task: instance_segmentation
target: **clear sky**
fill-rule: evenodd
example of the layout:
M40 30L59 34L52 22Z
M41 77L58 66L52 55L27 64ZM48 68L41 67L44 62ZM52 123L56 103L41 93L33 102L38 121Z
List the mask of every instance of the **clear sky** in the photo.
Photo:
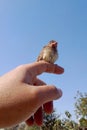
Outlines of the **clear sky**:
M63 90L63 97L58 101L54 101L54 105L58 113L64 113L65 110L69 110L72 114L73 112L74 108L74 102L75 102L74 98L76 95L77 90L81 91L82 93L87 92L87 0L14 0L0 0L0 75L2 75L12 69L21 64L30 63L35 61L39 53L42 48L49 40L53 39L59 42L58 51L59 49L59 59L56 63L61 66L65 68L65 73L62 75L44 74L39 77L44 80L46 83L55 85Z

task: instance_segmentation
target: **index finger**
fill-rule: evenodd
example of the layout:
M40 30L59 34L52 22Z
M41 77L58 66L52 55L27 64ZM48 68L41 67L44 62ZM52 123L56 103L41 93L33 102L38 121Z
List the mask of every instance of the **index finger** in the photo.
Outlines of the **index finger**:
M40 62L36 62L29 64L27 64L27 68L28 72L32 75L30 76L36 76L44 72L58 74L62 74L64 71L64 69L56 64L51 64L47 62L43 61L38 61Z

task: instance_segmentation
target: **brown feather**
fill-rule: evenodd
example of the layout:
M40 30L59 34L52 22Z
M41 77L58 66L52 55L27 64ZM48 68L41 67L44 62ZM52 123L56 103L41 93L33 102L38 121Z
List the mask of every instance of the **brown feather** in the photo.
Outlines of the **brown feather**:
M53 63L57 60L58 56L57 43L56 41L52 40L45 46L44 46L39 55L37 59L37 61L43 60L50 63Z

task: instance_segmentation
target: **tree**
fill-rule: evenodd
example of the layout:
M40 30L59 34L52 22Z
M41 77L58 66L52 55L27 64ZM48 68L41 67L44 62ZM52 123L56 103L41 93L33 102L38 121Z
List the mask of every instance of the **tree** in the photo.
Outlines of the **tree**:
M25 127L26 128L22 130L40 130L40 127L39 127L35 125L30 127L26 125Z
M84 127L87 128L87 119L82 118L79 120L80 126L84 128Z
M75 106L75 111L76 115L79 120L79 124L80 128L85 128L86 130L87 126L87 93L82 94L82 93L78 91L76 96L75 99L76 99Z
M77 118L82 118L87 119L87 93L82 94L82 93L78 91L76 96L75 99L76 99L75 106L75 111Z
M70 118L72 117L72 116L69 111L65 111L66 118L63 118L62 122L63 126L63 130L78 130L78 124Z
M53 113L49 114L44 113L44 118L43 123L42 130L54 130L55 125L57 120L59 116L60 115L56 115L54 110Z

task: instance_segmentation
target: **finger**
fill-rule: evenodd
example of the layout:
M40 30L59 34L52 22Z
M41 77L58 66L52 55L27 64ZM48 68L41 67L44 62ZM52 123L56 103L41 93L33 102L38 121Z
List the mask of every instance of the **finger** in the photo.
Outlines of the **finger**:
M37 78L34 80L34 81L33 85L38 86L45 85L47 84L43 81Z
M44 72L53 73L58 74L62 74L64 71L65 70L61 67L55 64L51 64L47 62L41 61L40 62L36 62L31 64L27 64L26 66L27 70L32 77L34 76L35 78L35 76L40 74Z
M35 94L37 99L38 99L38 102L40 106L43 104L53 100L59 99L62 95L62 93L61 89L57 89L55 86L51 85L43 85L41 86L36 87L32 88L35 90L33 90Z
M48 113L49 114L53 112L53 101L52 101L45 103L43 106L44 112ZM36 79L35 83L33 84L36 85L46 85L46 83L39 79Z
M53 112L53 101L51 101L46 103L43 105L44 113L45 111L48 115L49 114Z
M41 126L43 123L43 114L42 107L40 107L36 112L34 115L34 120L36 125L37 124L39 126Z
M34 123L34 119L32 115L27 121L26 119L26 123L28 126L32 126Z

